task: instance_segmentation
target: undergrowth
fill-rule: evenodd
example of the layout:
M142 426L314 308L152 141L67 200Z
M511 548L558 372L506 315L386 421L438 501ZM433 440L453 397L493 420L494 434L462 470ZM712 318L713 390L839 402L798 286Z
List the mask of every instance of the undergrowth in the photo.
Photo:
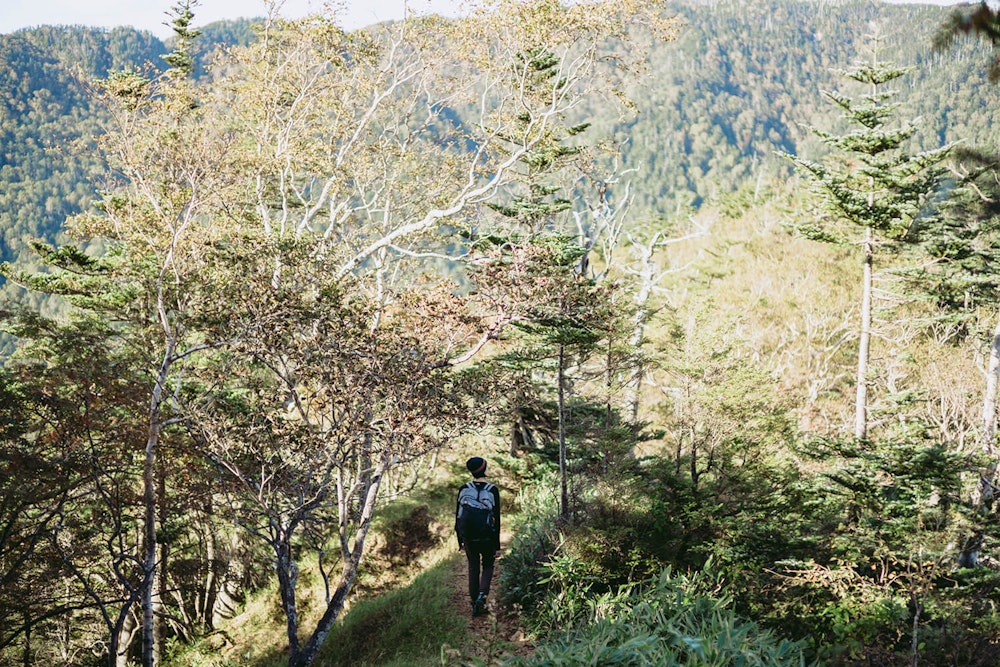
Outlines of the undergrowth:
M726 667L734 665L785 667L800 667L806 664L801 644L782 639L736 616L728 599L711 595L706 591L707 575L675 576L667 568L658 577L595 596L588 596L588 586L576 587L564 580L558 582L560 600L549 608L559 611L570 630L551 633L549 641L539 646L532 657L517 660L510 664L520 667L552 667L578 665L627 666L644 667L648 665L684 665L688 667Z
M442 560L416 577L406 586L355 604L334 627L315 664L320 667L417 667L441 664L440 654L442 645L457 646L463 644L468 622L452 605L450 598L451 587L450 582L456 567L456 556Z

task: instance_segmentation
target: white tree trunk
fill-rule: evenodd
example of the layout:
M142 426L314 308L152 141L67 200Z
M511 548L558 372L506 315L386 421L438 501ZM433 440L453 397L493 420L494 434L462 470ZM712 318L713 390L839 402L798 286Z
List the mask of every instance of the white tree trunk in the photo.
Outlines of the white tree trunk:
M655 283L657 279L653 257L658 240L658 235L654 235L650 242L644 246L636 245L640 261L638 289L634 298L636 309L632 321L633 328L628 341L629 348L633 350L639 350L644 336L646 323L649 317L649 301ZM644 369L640 363L626 389L626 404L629 410L633 422L638 421L638 414Z
M856 439L864 440L867 436L868 369L870 354L872 315L873 285L873 234L871 228L866 228L864 244L864 257L861 310L861 326L858 355L856 400L855 409L855 425L854 434Z
M981 446L983 453L988 457L988 464L982 475L973 500L976 507L992 501L995 475L997 471L997 465L995 445L998 385L1000 387L1000 315L998 317L990 347L982 415L983 423Z
M164 398L167 380L176 347L176 338L167 335L166 348L152 391L148 423L148 438L146 442L143 472L144 508L143 578L141 598L142 620L142 667L154 667L156 639L154 629L154 615L159 602L156 588L157 554L157 503L158 497L156 452L162 427L161 418L161 409ZM161 304L160 312L165 311Z
M160 427L157 407L152 413L145 455L143 483L144 489L145 521L142 593L141 597L142 619L142 667L154 667L154 599L157 552L156 547L156 502L155 453Z
M557 374L558 396L558 427L559 449L560 491L560 515L565 519L569 516L567 456L565 430L565 347L560 344L558 354L558 369Z
M340 580L334 593L328 602L324 613L309 639L301 649L289 656L289 667L307 667L313 663L319 650L345 606L347 598L352 588L364 553L367 534L370 528L383 476L389 468L390 462L388 452L384 452L375 469L367 479L363 503L358 521L352 547L348 550L342 553L342 570Z
M130 662L129 655L131 646L138 628L137 617L132 613L128 613L121 620L121 626L118 630L110 645L110 664L114 667L128 667Z
M980 477L971 497L971 503L976 512L981 514L992 505L995 492L995 481L998 468L995 445L998 389L1000 385L1000 317L999 315L991 343L986 378L982 417L982 432L980 447L987 459L987 464L980 472ZM983 540L982 531L977 530L967 538L958 559L960 567L974 567L978 565L979 555Z

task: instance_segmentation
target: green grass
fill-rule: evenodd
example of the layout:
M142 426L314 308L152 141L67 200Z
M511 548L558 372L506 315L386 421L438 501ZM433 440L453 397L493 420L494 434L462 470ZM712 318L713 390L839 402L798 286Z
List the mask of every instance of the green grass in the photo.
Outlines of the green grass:
M372 599L358 602L337 623L325 643L315 664L319 667L414 667L440 665L442 646L460 646L467 636L468 620L453 608L450 598L458 555L443 559L420 574L407 586Z

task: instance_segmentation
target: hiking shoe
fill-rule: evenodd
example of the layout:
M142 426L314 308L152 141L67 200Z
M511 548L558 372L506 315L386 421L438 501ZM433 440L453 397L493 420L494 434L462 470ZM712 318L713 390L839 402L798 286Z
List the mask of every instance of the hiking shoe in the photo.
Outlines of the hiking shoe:
M486 613L486 597L481 593L476 600L472 603L474 617L479 616Z

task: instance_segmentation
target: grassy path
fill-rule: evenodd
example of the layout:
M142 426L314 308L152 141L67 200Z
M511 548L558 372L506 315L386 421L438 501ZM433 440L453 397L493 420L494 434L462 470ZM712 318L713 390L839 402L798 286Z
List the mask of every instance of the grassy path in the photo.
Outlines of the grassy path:
M472 618L468 590L468 565L464 553L460 553L453 559L454 565L450 580L449 598L455 614L468 619L468 641L463 647L445 651L448 666L477 666L490 667L503 664L510 657L531 655L533 647L520 630L518 617L501 608L496 602L497 586L503 566L503 548L496 563L491 596L488 605L488 613L478 617ZM507 547L505 539L501 548Z

